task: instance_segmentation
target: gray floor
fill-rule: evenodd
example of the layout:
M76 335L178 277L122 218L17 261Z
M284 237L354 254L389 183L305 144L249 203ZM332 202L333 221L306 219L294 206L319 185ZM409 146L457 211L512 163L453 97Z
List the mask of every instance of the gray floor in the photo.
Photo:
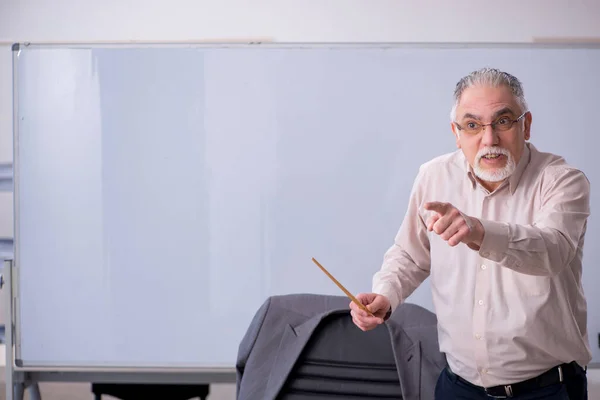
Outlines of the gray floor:
M86 383L40 383L40 389L43 400L94 400L90 390L90 384ZM235 400L235 384L216 384L211 386L211 393L208 400ZM600 369L592 369L588 371L588 377L589 391L588 396L589 400L600 400ZM0 400L5 400L5 389L3 384L0 384ZM102 400L114 400L114 398L106 395ZM30 400L26 394L25 400Z
M89 383L52 383L46 382L40 384L40 388L42 400L93 400L93 396L90 389L91 387ZM235 400L235 385L231 384L216 384L211 386L211 393L207 400ZM5 387L3 383L0 386L0 400L6 400ZM103 396L103 400L113 400L116 398L109 396ZM29 400L29 396L27 394L24 399Z

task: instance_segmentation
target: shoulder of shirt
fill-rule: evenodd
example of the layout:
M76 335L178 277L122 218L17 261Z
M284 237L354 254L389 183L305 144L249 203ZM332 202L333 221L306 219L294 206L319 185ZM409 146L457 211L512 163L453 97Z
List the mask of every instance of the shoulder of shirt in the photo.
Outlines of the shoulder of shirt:
M567 177L577 177L584 180L589 184L589 180L582 170L568 163L564 157L548 152L542 152L532 147L532 158L531 162L536 170L541 171L542 177L544 180L555 181Z

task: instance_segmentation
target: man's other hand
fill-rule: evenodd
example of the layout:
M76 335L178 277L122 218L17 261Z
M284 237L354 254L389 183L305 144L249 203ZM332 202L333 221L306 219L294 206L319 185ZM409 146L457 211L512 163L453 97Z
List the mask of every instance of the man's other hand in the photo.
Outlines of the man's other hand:
M484 234L484 228L480 221L476 218L468 216L464 214L450 203L434 202L427 202L423 207L427 210L436 212L426 221L427 229L436 233L451 246L455 246L462 242L466 244L471 248L478 249L483 240Z
M364 331L372 330L378 325L384 323L384 318L390 308L390 303L386 296L373 293L361 293L355 296L374 316L371 316L360 308L360 307L353 302L350 302L351 313L353 321L357 327Z

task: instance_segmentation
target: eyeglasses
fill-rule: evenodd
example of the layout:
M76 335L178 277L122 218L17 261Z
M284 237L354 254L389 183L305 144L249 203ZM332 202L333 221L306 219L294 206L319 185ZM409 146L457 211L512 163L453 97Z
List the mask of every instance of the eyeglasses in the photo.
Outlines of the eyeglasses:
M465 131L467 134L473 135L478 133L487 126L491 126L493 130L502 131L506 131L512 128L514 124L522 119L529 111L526 111L516 119L512 119L506 116L500 117L493 122L489 124L482 124L477 122L471 121L466 123L465 127L460 126L456 121L455 124L459 130Z

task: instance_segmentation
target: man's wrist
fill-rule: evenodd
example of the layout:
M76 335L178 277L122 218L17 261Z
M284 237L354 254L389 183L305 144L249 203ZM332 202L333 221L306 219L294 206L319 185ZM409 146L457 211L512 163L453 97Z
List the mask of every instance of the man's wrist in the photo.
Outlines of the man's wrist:
M470 248L478 250L481 246L483 242L485 235L485 229L483 225L479 219L470 216L473 227L473 240L469 244Z
M497 258L499 254L503 254L508 250L509 238L509 224L502 222L493 221L482 219L481 223L483 227L484 235L480 247L479 252L482 257L486 258L495 253Z
M476 243L479 247L482 244L485 236L485 229L483 225L479 219L475 218L477 229L476 227L477 234L477 238Z

